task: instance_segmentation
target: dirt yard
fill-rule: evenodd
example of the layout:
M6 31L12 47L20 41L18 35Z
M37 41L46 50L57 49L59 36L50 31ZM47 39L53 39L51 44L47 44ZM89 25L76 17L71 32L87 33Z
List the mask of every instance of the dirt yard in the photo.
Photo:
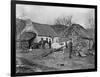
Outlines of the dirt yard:
M34 68L35 72L38 72L35 70L39 70L37 69L41 70L39 72L43 71L47 72L45 71L52 71L67 70L72 70L81 69L85 69L94 68L95 65L94 64L95 60L94 62L94 56L91 55L84 57L73 56L70 60L68 56L69 53L67 51L66 55L65 53L62 53L62 51L52 53L49 55L45 57L43 57L43 56L51 51L50 49L34 49L33 51L29 52L19 52L19 49L16 54L17 59L21 60L20 62L25 65L28 65L33 67L31 68L36 67Z

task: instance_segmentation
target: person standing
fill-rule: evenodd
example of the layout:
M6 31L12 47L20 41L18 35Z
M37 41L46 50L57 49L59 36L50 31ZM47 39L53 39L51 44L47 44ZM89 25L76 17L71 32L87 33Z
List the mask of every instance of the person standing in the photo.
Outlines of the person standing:
M68 48L68 44L66 40L65 44L66 50Z
M43 38L41 38L40 42L39 40L40 48L44 48L44 44L43 46L44 42Z
M72 57L72 45L73 47L72 39L70 39L69 44L69 56L70 60Z
M36 37L36 33L34 33L34 36L28 40L29 48L30 49L32 45L32 44L34 41Z
M46 38L46 41L45 39L43 43L44 49L47 48L48 42L48 38Z
M45 43L46 44L47 43L48 45L48 38L46 38Z
M48 45L49 43L49 49L51 49L51 40L49 39Z

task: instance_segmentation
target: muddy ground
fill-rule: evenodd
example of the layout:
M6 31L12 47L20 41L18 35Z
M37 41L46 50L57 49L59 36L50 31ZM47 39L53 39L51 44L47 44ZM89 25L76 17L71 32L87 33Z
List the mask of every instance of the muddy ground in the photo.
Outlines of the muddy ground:
M53 71L70 70L85 69L91 69L95 67L95 59L93 55L89 55L84 57L74 56L72 56L71 60L69 57L69 53L66 49L64 53L62 53L62 51L52 53L47 56L44 57L44 55L50 52L52 50L50 49L33 49L33 50L29 52L30 51L26 51L24 52L20 50L17 50L16 53L16 58L18 62L19 66L20 65L26 65L25 68L26 67L29 69L22 69L25 67L21 68L17 67L18 69L15 71L18 73L23 73L38 72L42 72ZM19 71L22 70L24 71Z

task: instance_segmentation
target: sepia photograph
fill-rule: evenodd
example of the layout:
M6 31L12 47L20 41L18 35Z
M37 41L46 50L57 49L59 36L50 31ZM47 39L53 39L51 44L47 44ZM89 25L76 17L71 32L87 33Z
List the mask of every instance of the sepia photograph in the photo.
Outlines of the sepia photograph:
M96 50L95 45L96 47L96 40L95 36L96 34L95 30L96 26L95 16L95 9L93 8L70 7L54 6L36 5L20 4L16 4L16 12L15 25L16 30L15 35L15 40L16 48L15 46L16 52L15 50L16 56L16 74L23 73L21 74L26 74L30 73L34 74L36 72L46 72L61 71L65 71L91 69L95 69L95 65Z

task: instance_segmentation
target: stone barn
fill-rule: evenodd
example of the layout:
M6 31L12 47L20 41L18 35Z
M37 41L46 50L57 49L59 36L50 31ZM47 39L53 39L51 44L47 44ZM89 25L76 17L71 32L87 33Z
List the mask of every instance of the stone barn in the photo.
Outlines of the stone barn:
M73 47L78 45L79 44L80 44L82 48L89 49L92 47L93 43L93 38L89 36L89 35L86 29L80 25L78 24L73 24L70 26L63 32L60 34L64 37L62 38L65 38L66 41L70 39L72 39L73 43Z

